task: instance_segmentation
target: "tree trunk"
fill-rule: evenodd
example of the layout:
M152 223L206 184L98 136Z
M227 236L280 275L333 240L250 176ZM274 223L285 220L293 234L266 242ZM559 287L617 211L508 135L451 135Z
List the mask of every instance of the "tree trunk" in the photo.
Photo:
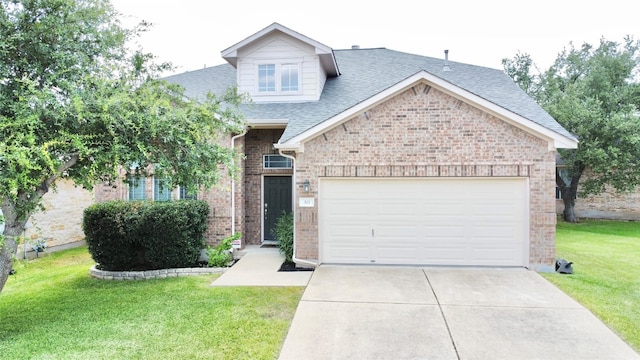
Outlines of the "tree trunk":
M556 183L560 190L564 206L563 215L564 220L571 223L577 223L577 218L574 211L575 205L575 201L577 197L577 190L580 178L584 170L584 166L576 163L574 171L572 174L570 184L566 184L564 180L562 179L558 168L556 168Z
M568 222L573 223L577 222L577 219L574 212L575 202L574 197L571 195L567 196L566 197L564 193L562 194L562 198L564 205L563 216L564 220Z
M17 250L18 244L13 236L8 236L6 229L4 237L5 237L4 244L0 250L0 292L1 292L8 278L10 272L12 268L12 259L15 254Z
M18 245L18 239L23 232L30 214L29 212L24 218L19 218L14 203L5 197L0 199L3 201L0 204L3 214L5 223L4 235L4 243L0 249L0 292L1 292L6 282L12 267L12 262L13 258L16 253ZM41 199L36 197L35 201L39 201Z

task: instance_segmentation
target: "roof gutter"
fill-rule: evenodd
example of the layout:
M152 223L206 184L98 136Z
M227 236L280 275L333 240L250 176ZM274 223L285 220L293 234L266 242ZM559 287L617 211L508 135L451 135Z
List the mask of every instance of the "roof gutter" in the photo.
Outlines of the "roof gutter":
M296 258L296 212L297 211L293 210L294 217L293 222L293 255L292 260L297 264L306 265L314 267L318 267L318 263L306 260ZM295 205L296 193L296 161L295 157L283 153L284 149L278 149L278 153L283 157L288 158L292 160L293 170L292 180L293 184L292 188L293 192L292 196L294 200Z
M284 143L278 143L273 145L275 149L276 149L280 152L285 151L292 151L298 153L303 153L304 151L304 144L300 143L294 143L290 144ZM283 156L288 157L286 158L290 158L292 157L279 153Z

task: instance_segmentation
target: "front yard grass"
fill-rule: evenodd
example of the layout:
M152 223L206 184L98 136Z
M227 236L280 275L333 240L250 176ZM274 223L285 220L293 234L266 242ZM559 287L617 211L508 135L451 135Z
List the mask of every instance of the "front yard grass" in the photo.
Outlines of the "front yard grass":
M640 222L597 221L587 220L574 224L558 221L556 243L556 256L573 262L574 275L543 274L546 278L586 307L637 350L640 350L640 291Z
M276 359L304 288L300 287L235 287L213 288L209 286L216 275L139 281L107 281L94 279L89 276L89 268L93 263L85 247L51 254L31 262L18 262L14 267L18 273L10 277L0 296L0 358L10 359Z

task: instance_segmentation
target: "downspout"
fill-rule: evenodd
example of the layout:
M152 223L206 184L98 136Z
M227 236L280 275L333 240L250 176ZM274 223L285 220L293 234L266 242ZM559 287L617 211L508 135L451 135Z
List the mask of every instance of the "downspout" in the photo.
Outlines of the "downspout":
M292 196L294 200L293 209L294 218L293 223L293 256L292 260L297 264L308 265L317 268L318 264L310 261L296 258L296 213L295 209L296 189L297 188L296 183L296 161L295 157L283 153L281 149L278 149L278 153L283 157L288 158L292 160L293 168L292 182L293 182L292 186L293 192Z
M231 182L231 236L235 235L236 231L235 230L235 217L236 219L235 212L235 179L236 178L232 177ZM236 135L231 138L231 150L235 150L235 140L246 135L248 129L244 128L246 129L240 134ZM235 157L234 159L234 167L235 165Z

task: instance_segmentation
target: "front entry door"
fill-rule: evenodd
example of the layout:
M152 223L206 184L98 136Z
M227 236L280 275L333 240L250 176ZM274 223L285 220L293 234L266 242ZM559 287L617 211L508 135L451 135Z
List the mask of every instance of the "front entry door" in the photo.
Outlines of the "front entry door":
M283 212L290 213L292 210L292 176L265 176L264 179L263 199L264 197L263 208L263 241L275 241L276 237L273 231L278 218Z

